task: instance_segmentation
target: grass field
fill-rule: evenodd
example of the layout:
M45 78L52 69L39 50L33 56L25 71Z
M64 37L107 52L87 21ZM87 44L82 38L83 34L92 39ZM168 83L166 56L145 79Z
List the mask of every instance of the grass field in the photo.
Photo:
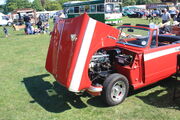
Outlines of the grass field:
M23 31L13 31L12 28L8 28L10 34L8 38L5 38L2 31L2 27L0 27L0 120L180 120L180 99L178 100L172 101L173 90L174 82L174 78L172 77L158 83L139 90L130 93L126 100L122 104L112 107L108 107L102 102L101 97L92 97L87 94L82 95L78 96L73 93L68 92L65 88L61 87L49 73L44 69L46 56L50 38L50 36L46 34L38 35L25 35ZM124 18L124 23L136 23L147 24L148 22L142 19L134 19Z

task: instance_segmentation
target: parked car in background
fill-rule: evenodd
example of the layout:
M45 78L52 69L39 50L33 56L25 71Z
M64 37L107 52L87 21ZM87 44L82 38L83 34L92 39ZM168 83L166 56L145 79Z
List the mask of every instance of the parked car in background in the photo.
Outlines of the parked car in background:
M128 15L128 17L133 18L141 18L144 14L144 12L140 11L133 11L133 13Z
M134 12L130 10L126 9L124 11L123 9L122 15L125 16L129 16L133 14L134 14Z
M0 14L0 24L1 26L8 25L8 26L12 25L12 21L13 23L12 19L11 19L7 16L1 13Z

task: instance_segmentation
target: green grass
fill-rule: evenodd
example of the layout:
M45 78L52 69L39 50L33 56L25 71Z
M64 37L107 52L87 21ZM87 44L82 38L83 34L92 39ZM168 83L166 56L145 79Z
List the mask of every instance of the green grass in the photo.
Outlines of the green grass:
M123 23L130 23L131 25L142 24L148 24L153 22L152 20L150 21L151 20L146 20L144 17L143 19L137 18L133 18L123 17L122 21L123 19ZM159 19L155 20L154 21L156 24L159 24L161 21L160 17Z
M78 96L73 93L68 92L65 88L61 87L49 73L44 68L45 64L46 56L50 39L50 36L46 34L38 35L24 35L24 31L13 31L12 28L8 28L10 35L6 39L2 33L2 27L0 27L0 120L180 120L180 101L177 99L176 101L172 101L172 91L174 83L174 78L169 78L165 81L160 82L156 84L131 93L123 103L119 105L112 107L107 107L102 101L101 97L92 97L87 94L82 95ZM147 21L142 19L134 19L124 18L124 22L137 23L147 23Z

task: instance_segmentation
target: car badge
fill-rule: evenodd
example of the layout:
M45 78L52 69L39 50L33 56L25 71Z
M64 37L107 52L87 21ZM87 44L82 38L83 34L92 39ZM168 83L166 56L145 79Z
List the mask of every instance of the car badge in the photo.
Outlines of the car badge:
M71 41L74 42L77 40L77 35L75 34L71 34L70 37L71 37Z

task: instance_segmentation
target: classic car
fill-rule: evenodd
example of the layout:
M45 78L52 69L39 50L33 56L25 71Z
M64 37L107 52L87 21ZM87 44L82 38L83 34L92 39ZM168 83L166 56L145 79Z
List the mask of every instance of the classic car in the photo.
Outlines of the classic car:
M104 101L110 106L116 105L122 103L125 99L128 93L130 86L135 90L157 82L174 74L179 70L180 66L178 63L178 57L180 53L180 37L169 35L159 35L157 30L141 24L133 25L126 24L115 28L90 18L86 13L78 17L69 19L61 19L56 22L52 34L48 52L46 62L46 70L51 73L58 82L72 92L87 92L95 96L102 95Z

